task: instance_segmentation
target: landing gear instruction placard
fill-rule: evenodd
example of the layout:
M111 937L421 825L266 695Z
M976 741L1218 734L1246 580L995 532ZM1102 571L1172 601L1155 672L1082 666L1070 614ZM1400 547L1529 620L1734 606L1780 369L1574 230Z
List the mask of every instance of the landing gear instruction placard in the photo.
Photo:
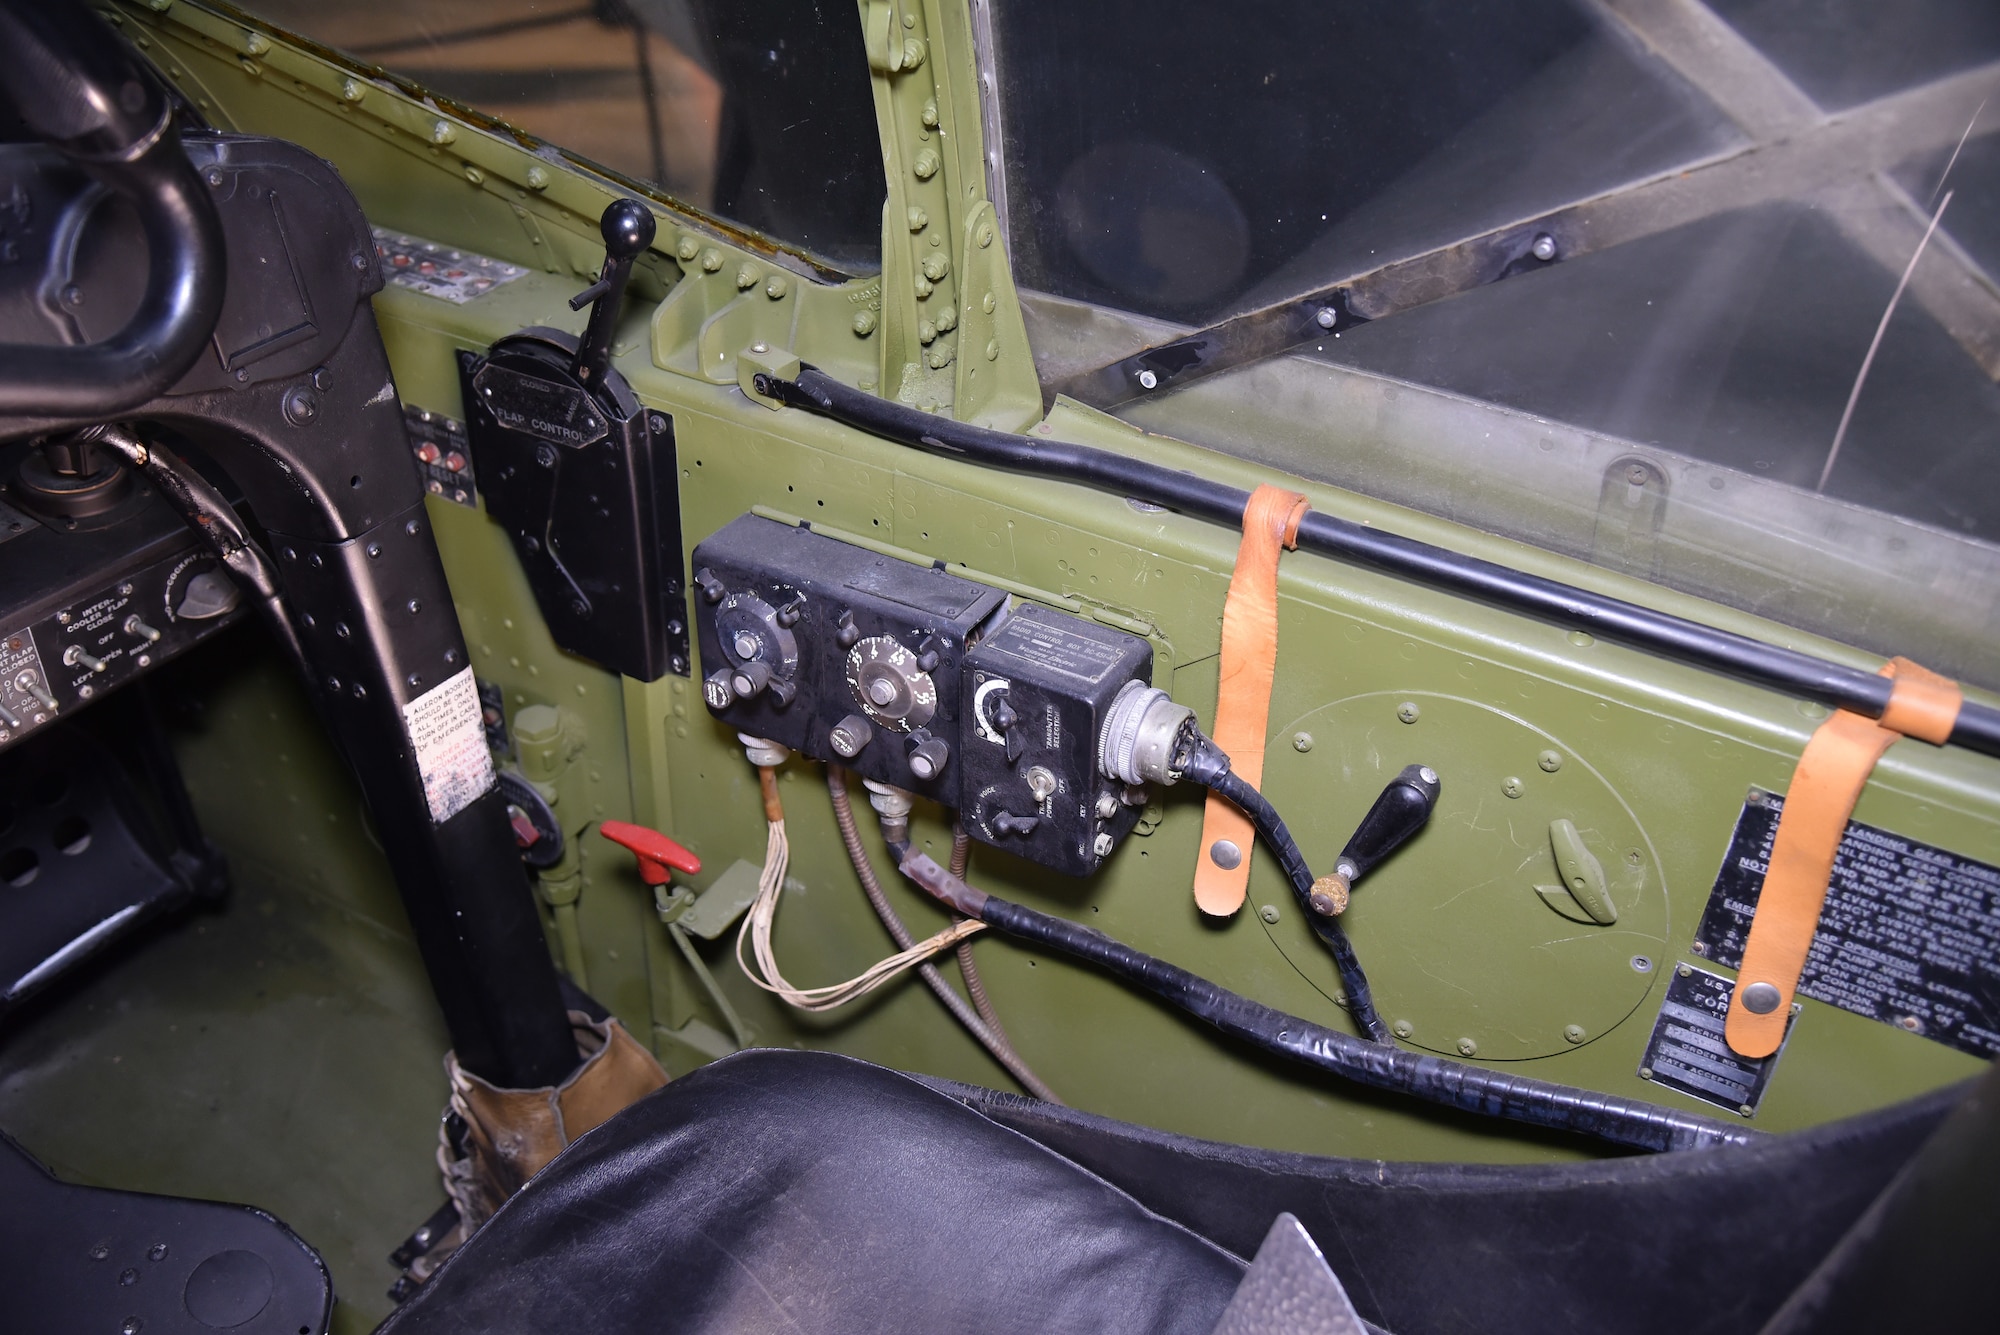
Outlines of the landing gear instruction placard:
M493 787L495 780L477 688L471 666L403 706L404 724L419 767L432 821L441 825Z
M1802 995L1908 1030L1982 1058L2000 1057L2000 868L1942 851L1900 835L1850 821L1841 842L1817 931L1798 989ZM1738 967L1761 890L1783 798L1753 788L1741 813L1692 948L1695 953L1726 967Z

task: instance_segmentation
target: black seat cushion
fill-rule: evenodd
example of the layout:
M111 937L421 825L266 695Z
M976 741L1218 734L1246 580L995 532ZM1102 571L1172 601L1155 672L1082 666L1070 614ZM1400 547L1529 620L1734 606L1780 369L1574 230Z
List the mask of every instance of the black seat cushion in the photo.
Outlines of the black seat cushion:
M751 1050L682 1077L578 1141L514 1198L383 1327L384 1334L741 1331L834 1335L864 1332L1211 1332L1246 1268L1242 1260L1166 1219L1041 1144L902 1074L832 1054Z

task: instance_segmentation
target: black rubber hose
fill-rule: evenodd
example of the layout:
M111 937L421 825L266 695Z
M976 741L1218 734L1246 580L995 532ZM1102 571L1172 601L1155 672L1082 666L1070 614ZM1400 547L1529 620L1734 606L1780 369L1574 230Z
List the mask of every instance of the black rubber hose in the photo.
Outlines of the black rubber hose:
M1271 1008L1125 945L1096 930L988 895L952 877L923 853L909 853L902 862L904 872L948 905L1016 938L1088 962L1249 1044L1369 1087L1408 1095L1425 1102L1499 1119L1579 1134L1612 1144L1651 1151L1689 1150L1748 1144L1764 1138L1764 1133L1642 1102L1544 1081L1501 1074L1487 1069L1358 1039Z
M1283 868L1301 913L1333 957L1351 1012L1373 1042L1392 1044L1392 1034L1375 1009L1371 989L1361 963L1337 918L1317 912L1311 903L1315 877L1285 823L1267 798L1232 770L1228 755L1189 724L1173 763L1181 776L1210 789L1246 813Z
M1767 687L1878 718L1887 705L1892 683L1875 674L1312 510L1298 530L1298 546L1647 650ZM1240 527L1249 492L1102 449L999 432L926 413L847 386L809 366L793 381L762 374L755 379L759 392L914 448L986 466L1076 482L1232 527ZM1954 744L2000 757L2000 710L1967 700L1949 740Z
M176 382L201 355L221 313L225 289L225 242L217 210L181 147L167 94L106 24L83 5L34 0L0 0L0 80L30 127L89 174L134 205L149 250L148 280L137 309L123 330L102 342L85 346L9 345L0 348L0 415L88 419L114 416L153 399Z

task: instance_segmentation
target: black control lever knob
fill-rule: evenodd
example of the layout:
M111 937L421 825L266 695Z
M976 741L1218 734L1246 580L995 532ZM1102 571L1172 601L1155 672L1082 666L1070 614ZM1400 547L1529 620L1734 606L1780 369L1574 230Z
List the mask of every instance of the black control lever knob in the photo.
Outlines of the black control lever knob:
M601 217L600 228L606 247L606 259L598 281L570 300L573 311L591 303L592 311L578 347L574 369L578 379L587 384L600 383L608 366L610 348L632 263L653 242L658 227L650 210L637 199L620 199L608 205Z
M1003 835L1017 835L1025 837L1031 834L1038 825L1040 818L1036 816L1018 816L1002 811L993 818L992 825L996 832Z
M944 740L930 735L923 728L910 733L911 746L908 758L908 765L913 776L920 780L929 781L942 774L949 757L949 747Z
M1425 825L1432 814L1440 789L1440 780L1435 770L1421 764L1405 767L1378 796L1347 843L1337 861L1333 879L1341 881L1343 893Z

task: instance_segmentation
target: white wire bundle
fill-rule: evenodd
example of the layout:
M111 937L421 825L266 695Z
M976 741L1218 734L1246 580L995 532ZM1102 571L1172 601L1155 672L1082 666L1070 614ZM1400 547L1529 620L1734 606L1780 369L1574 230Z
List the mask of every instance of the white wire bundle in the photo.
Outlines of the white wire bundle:
M853 979L835 985L799 989L784 978L776 962L771 942L774 920L788 865L789 847L782 819L770 821L767 853L756 896L739 929L736 945L737 960L746 977L755 985L778 996L796 1008L814 1012L834 1009L866 994L903 971L956 946L959 941L985 927L976 919L962 920L901 952L883 959ZM756 967L744 958L745 937L751 941Z

